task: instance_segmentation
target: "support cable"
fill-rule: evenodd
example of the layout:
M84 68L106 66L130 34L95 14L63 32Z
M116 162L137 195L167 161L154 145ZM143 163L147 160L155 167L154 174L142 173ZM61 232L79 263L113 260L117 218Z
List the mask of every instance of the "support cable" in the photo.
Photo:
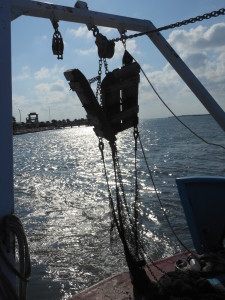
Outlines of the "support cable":
M172 110L165 102L159 94L153 85L150 81L146 74L141 66L140 67L140 68L144 76L155 93L159 99L163 104L170 112L176 119L179 122L195 136L203 142L208 145L210 145L222 148L224 150L225 150L225 146L215 143L209 142L202 137L194 131L178 117ZM133 59L137 62L135 58Z
M165 218L173 234L182 247L191 254L195 257L197 258L194 252L191 251L181 240L176 233L171 223L164 207L162 203L161 199L157 190L153 176L148 163L143 146L140 136L139 134L139 140L141 148L146 165L151 181L156 195L162 211Z

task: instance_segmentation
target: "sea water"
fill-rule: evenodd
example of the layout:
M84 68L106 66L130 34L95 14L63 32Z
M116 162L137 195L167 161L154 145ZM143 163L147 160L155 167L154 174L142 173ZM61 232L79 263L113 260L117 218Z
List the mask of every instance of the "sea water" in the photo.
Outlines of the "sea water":
M32 266L32 274L28 289L28 300L51 300L67 299L71 296L109 276L127 269L121 245L110 245L110 218L107 189L101 155L98 146L98 139L95 135L92 127L75 127L43 132L14 136L14 175L15 197L15 213L21 220L24 226L29 244ZM173 117L140 121L139 130L146 157L160 198L175 231L187 247L192 247L191 239L179 198L176 186L175 179L182 176L211 175L225 176L225 167L224 160L225 150L204 143L186 129ZM164 217L149 175L140 147L138 147L138 182L141 205L143 237L145 242L145 249L151 259L159 259L183 250L172 233ZM126 196L128 202L132 204L135 188L134 155L134 139L132 130L127 130L117 136L117 144ZM207 141L221 144L225 147L225 134L208 114L203 116L181 116L182 121L189 126ZM106 140L105 143L105 158L110 186L113 192L115 186L112 165L111 152Z

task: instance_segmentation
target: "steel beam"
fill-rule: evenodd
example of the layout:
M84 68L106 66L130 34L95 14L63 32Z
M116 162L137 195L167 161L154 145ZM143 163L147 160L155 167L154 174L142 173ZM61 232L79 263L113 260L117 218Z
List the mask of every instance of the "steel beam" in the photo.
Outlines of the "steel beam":
M114 28L121 30L128 30L140 32L147 30L148 26L148 21L132 18L103 13L92 11L87 9L77 8L70 7L52 4L35 1L25 0L12 0L11 9L12 20L21 15L37 17L41 18L54 19L63 21L79 23L89 25L89 24L94 25L107 27Z

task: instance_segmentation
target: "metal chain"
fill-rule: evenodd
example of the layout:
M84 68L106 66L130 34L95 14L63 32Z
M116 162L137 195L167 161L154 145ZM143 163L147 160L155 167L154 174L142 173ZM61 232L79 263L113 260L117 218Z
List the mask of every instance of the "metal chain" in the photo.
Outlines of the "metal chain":
M104 65L105 69L105 74L108 74L109 72L108 68L108 64L106 58L103 58Z
M126 43L127 37L125 32L121 33L121 40L126 51Z
M100 75L96 76L88 80L88 81L90 85L96 81L99 80L99 76Z
M102 105L102 98L101 83L102 67L102 60L103 62L102 58L99 58L99 63L98 78L97 83L96 94L96 98L100 103L101 107Z
M112 151L113 160L115 167L115 169L119 183L122 194L122 196L128 215L129 217L130 215L130 214L126 199L124 187L123 185L122 174L119 161L118 153L116 143L114 142L115 143L110 143L110 144Z
M96 37L97 37L98 33L99 35L99 30L96 25L93 25L91 29L88 30L91 30L93 32L93 36Z
M203 15L188 19L165 26L157 28L153 30L143 32L127 36L128 35L123 35L119 38L112 39L112 41L117 42L122 41L124 44L124 40L135 38L141 36L150 34L166 30L171 29L177 28L185 25L192 24L196 22L201 22L199 21L207 20L211 18L220 16L221 15L225 15L225 9L223 8L222 8L217 11L212 11L211 13L207 13Z
M116 216L116 213L112 196L111 190L109 185L109 181L107 173L105 161L104 154L104 144L102 138L99 138L99 147L101 154L102 162L103 160L104 173L106 180L108 193L109 203L111 211L111 227L110 231L111 233L115 225L117 229L120 237L122 238L122 235L121 224L118 223L118 220Z

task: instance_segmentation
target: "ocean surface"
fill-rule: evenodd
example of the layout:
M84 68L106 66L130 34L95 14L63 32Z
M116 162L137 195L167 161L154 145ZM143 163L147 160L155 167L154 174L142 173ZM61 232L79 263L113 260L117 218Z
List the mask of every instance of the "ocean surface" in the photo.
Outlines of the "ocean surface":
M98 140L91 127L76 127L64 129L14 136L15 213L21 220L25 229L29 245L32 264L32 275L28 290L28 300L57 300L66 299L84 289L111 275L127 269L121 245L110 245L110 218L108 200L108 195L101 156L98 146ZM179 198L175 181L176 177L199 175L214 175L225 176L225 150L214 146L207 145L197 138L181 125L173 116L169 118L140 121L139 130L147 159L154 178L157 189L164 207L175 230L179 237L188 247L192 247L192 243ZM183 250L172 233L163 215L150 179L140 148L138 146L138 167L139 187L141 202L143 236L148 254L153 259L159 259ZM118 135L117 143L126 195L128 202L132 202L134 197L134 140L132 130L128 130ZM225 134L208 114L203 116L184 116L180 118L189 126L207 141L221 144L225 147ZM105 140L105 158L111 187L114 191L114 181L110 148Z

